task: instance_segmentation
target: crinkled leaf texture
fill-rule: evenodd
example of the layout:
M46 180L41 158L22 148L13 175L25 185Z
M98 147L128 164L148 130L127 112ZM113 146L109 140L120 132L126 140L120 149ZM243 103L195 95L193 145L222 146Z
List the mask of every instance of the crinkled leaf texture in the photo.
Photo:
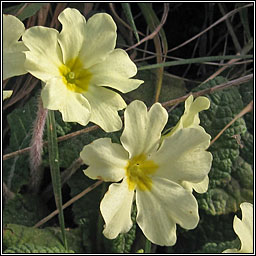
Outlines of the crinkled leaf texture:
M56 246L52 247L42 246L38 246L31 244L27 243L21 245L13 246L5 250L4 253L52 253L50 254L59 253L76 253L72 250L67 250L63 247L58 247Z
M7 249L10 247L15 247L20 246L26 244L31 244L36 247L38 246L47 247L58 247L63 248L60 228L48 227L43 229L28 227L22 225L12 224L8 224L4 227L3 236L3 249ZM68 241L69 249L78 253L83 253L84 251L82 247L81 236L81 229L77 228L78 229L72 229L66 230L66 236Z
M198 196L199 203L199 207L208 213L214 215L227 214L231 212L236 212L239 208L240 203L246 201L251 202L253 198L253 185L251 181L253 177L252 169L251 165L247 164L239 155L241 150L240 146L236 139L236 136L244 136L247 131L247 127L243 118L239 118L236 122L227 129L225 131L218 140L215 141L209 149L213 155L213 159L212 168L209 174L210 183L207 193ZM211 106L209 110L202 113L200 113L200 120L207 132L214 138L219 132L223 128L245 107L238 89L239 88L233 87L233 88L214 93L208 96L211 101ZM207 83L200 86L196 89L199 90L211 87L227 81L221 77L217 77L217 78ZM246 176L242 175L246 173Z
M30 146L32 132L34 123L36 118L37 108L37 103L38 97L34 95L24 106L17 108L10 113L7 118L11 133L9 145L5 153L13 152ZM8 187L14 192L19 192L22 186L28 184L30 176L29 173L29 158L27 153L18 155L13 158L3 161L3 178ZM56 128L58 136L62 136L70 132L75 125L69 123L65 123L62 119L60 113L56 112ZM44 163L48 166L48 154L44 154L47 153L47 147L45 147L43 153L43 159ZM46 140L46 132L43 140ZM65 156L62 158L65 159Z

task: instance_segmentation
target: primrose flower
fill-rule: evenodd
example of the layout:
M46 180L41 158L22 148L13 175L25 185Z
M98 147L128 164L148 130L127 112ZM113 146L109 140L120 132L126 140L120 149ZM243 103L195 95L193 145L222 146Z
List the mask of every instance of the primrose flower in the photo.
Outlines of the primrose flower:
M234 249L228 249L222 252L225 253L253 253L253 206L251 203L245 202L240 205L240 207L242 211L242 220L240 220L236 215L234 218L233 225L235 233L237 234L241 242L241 248L240 250Z
M89 166L83 173L93 179L102 179L108 182L122 182L111 184L100 205L100 209L105 222L105 227L103 233L107 238L112 239L116 238L118 234L128 232L132 225L131 212L133 202L136 198L137 214L136 221L147 238L155 244L169 246L174 245L176 241L176 223L186 229L192 229L197 226L199 219L197 201L191 192L180 185L180 181L201 182L210 170L212 158L211 153L205 151L211 137L201 128L183 128L161 142L161 132L166 124L168 117L168 113L159 103L155 103L148 112L144 102L134 100L126 109L124 113L124 130L120 139L122 145L116 143L112 143L110 138L101 138L84 147L80 155L84 162Z
M3 100L7 99L8 98L12 95L13 91L11 90L3 90Z
M200 126L199 112L205 110L209 109L210 105L210 100L206 97L198 96L193 102L193 95L191 95L186 99L185 104L185 108L184 113L181 117L179 121L176 125L170 132L163 136L162 135L162 139L166 139L164 138L171 136L176 132L183 128L198 128L202 129L204 128ZM181 181L181 185L192 191L193 189L198 193L205 193L208 189L209 179L208 175L206 175L203 181L195 183L186 181Z
M3 80L15 76L21 75L27 73L24 67L25 58L25 54L22 52L27 50L27 49L22 41L18 41L20 37L21 37L25 30L24 24L17 18L15 16L3 14Z
M56 29L37 26L27 29L22 38L29 51L26 52L26 67L29 72L36 77L45 82L41 95L44 107L53 110L59 110L62 114L63 120L67 122L77 122L84 126L90 121L96 123L107 132L119 130L122 126L122 122L117 111L126 108L126 103L118 93L104 87L110 87L120 91L126 93L137 88L143 81L129 78L136 74L137 70L136 66L131 60L126 52L121 49L115 49L116 40L117 36L115 23L110 15L103 13L96 14L90 18L87 23L84 17L78 10L67 8L57 17L62 25L62 31L59 33Z

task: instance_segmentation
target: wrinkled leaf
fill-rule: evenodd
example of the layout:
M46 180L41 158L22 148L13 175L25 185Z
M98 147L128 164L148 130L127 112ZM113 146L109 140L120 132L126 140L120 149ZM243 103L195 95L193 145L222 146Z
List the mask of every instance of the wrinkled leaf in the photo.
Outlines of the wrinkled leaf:
M28 243L16 246L13 246L5 250L4 253L52 253L50 254L59 253L75 253L74 251L70 250L66 250L65 248L61 247L54 247L40 246L36 246L32 244L26 244Z
M60 228L51 227L42 229L23 226L24 225L9 224L4 227L3 234L3 247L6 249L10 247L17 246L24 244L32 244L35 246L58 247L63 248L61 240L61 232ZM73 250L77 253L82 253L83 251L81 239L81 230L77 228L75 229L66 229L66 233L69 246L69 250Z

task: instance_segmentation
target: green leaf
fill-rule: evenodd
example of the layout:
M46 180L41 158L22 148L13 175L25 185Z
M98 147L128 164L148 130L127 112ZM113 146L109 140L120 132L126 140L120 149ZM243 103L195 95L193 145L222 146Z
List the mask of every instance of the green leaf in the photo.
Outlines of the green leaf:
M94 252L97 251L97 243L94 242L97 241L98 229L97 227L100 214L99 210L100 202L102 195L102 186L98 186L98 187L94 189L83 197L76 201L72 206L72 211L74 215L74 222L79 225L84 224L83 233L85 228L87 229L83 235L83 242L86 246L86 250ZM71 178L67 183L70 188L70 196L73 197L81 192L88 187L95 183L95 180L90 179L81 171L86 168L84 167L77 170L77 171Z
M17 108L8 115L7 118L11 133L10 137L10 141L8 149L8 152L12 152L29 146L31 138L31 132L36 115L37 108L36 107L36 97L32 97L23 107ZM3 162L3 167L4 171L3 174L3 178L8 187L14 192L18 192L23 185L28 184L29 180L29 168L28 155L26 154L24 155L19 155L13 158L7 160Z
M22 21L34 15L41 9L44 4L45 6L45 3L30 3L17 17Z
M63 211L62 206L62 200L61 181L59 163L59 159L58 146L56 128L55 118L54 111L52 110L48 110L47 121L48 146L49 154L49 162L50 166L52 183L55 200L56 205L59 212L58 217L59 217L59 221L62 233L63 243L66 249L67 249L67 242L65 232L65 224Z
M240 243L239 239L235 239L237 240L223 242L217 243L211 242L206 244L199 250L194 253L198 254L203 253L203 254L218 253L222 253L224 250L234 248L238 248L240 247Z
M10 128L10 140L9 145L5 153L13 152L30 146L30 143L32 134L33 124L36 118L37 108L37 104L38 96L34 96L23 106L15 109L7 116L7 120ZM28 184L30 180L29 159L28 153L24 154L15 156L16 157L3 161L3 178L8 187L15 193L19 192L22 186ZM63 121L60 112L56 112L56 128L58 136L62 136L76 129L77 125L73 123L67 123ZM48 151L47 147L45 147L43 153L43 162L47 168L49 166ZM45 131L44 136L44 140L47 140L47 134Z
M17 194L14 198L9 200L5 205L3 211L3 223L6 224L11 223L16 224L20 224L28 226L32 226L47 215L49 212L46 205L41 202L43 202L39 195L27 194L23 195Z
M3 11L4 14L8 14L15 15L25 4L26 3L23 3L15 5L8 7L4 8Z
M139 40L140 42L139 37L136 26L134 20L131 10L130 4L128 3L121 3L123 9L127 19L132 28L136 38L139 43Z
M28 243L16 246L13 246L5 250L4 253L53 253L51 254L58 253L76 253L72 250L66 250L65 248L61 247L56 247L38 246L31 244L26 244Z
M210 179L208 191L206 193L197 196L199 203L199 207L204 210L209 214L215 215L224 214L237 211L241 202L246 201L251 201L252 187L244 182L243 181L241 175L239 175L239 179L235 179L235 173L245 172L243 168L246 168L246 172L249 177L253 174L248 164L246 166L240 161L238 166L238 159L240 152L240 147L234 136L243 136L247 130L246 125L243 118L240 118L224 132L221 136L209 149L213 156L212 168L209 174L209 179ZM208 96L211 102L210 109L201 113L200 114L201 123L208 133L214 138L219 132L227 124L242 110L244 105L240 94L238 88L235 87L230 89L214 93ZM197 90L208 88L226 81L223 77L219 77L214 80L212 80L205 84L200 86Z
M61 232L60 228L52 227L48 227L43 229L28 227L21 225L13 224L9 224L4 226L3 233L3 248L6 249L10 247L17 246L25 244L32 244L35 246L56 247L63 248L61 240ZM77 253L83 253L84 251L82 244L81 238L82 234L81 233L81 229L78 228L74 229L67 229L66 232L69 248L68 249L73 251Z
M19 11L22 8L26 5L26 6L22 11L21 13L17 15L17 19L18 18L22 21L36 14L36 12L40 10L43 5L45 5L45 3L25 3L25 4L21 4L9 7L4 9L4 13L7 14L9 14L16 15Z

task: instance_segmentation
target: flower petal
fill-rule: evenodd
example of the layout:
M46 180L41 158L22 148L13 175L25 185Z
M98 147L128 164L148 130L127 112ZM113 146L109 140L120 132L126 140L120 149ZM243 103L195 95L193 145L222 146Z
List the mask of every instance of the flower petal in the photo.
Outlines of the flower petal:
M198 127L200 123L199 114L201 111L209 109L210 105L210 100L206 97L201 96L197 97L193 102L193 95L191 95L186 99L185 104L185 108L184 113L181 117L179 121L176 125L171 131L171 132L165 135L165 137L171 136L173 134L179 130L179 129L186 128Z
M16 50L18 49L13 49L12 52L4 52L3 50L3 80L15 76L26 74L27 72L24 67L25 59L25 55L23 52L19 51Z
M13 45L17 43L20 37L21 37L25 30L25 27L23 23L16 17L12 15L9 15L3 14L3 49L8 48Z
M92 72L93 76L91 82L99 86L107 86L118 90L124 93L126 93L135 89L145 81L134 79L128 79L131 77L135 76L137 72L137 68L135 64L131 60L128 55L124 50L120 49L114 49L108 56L104 61L90 68L90 72Z
M193 190L193 189L198 193L204 193L208 190L209 180L208 174L203 180L203 181L196 183L189 182L185 181L181 182L181 185L185 188L192 192Z
M126 180L123 180L123 182L119 184L114 183L109 186L109 188L101 202L100 207L101 213L105 222L105 227L103 233L108 239L113 239L117 237L119 233L125 233L129 231L132 226L131 213L132 204L134 195L134 191L129 191L128 186Z
M91 114L90 121L100 126L103 130L107 132L111 132L119 130L122 128L122 123L121 119L118 114L118 110L120 110L126 107L126 103L125 102L120 95L115 92L105 88L93 86L89 86L89 89L84 95L89 102L91 106Z
M121 145L116 143L112 143L110 138L102 138L92 142L91 144L84 146L83 150L81 151L80 156L86 165L90 165L84 172L89 178L94 179L102 179L105 181L110 182L108 181L116 182L120 181L125 175L125 167L127 164L128 154Z
M182 227L188 229L192 229L197 226L199 219L197 202L192 193L175 183L164 178L154 177L152 180L153 183L151 191L143 191L137 190L136 193L137 215L137 222L147 239L156 244L163 246L173 246L176 242L176 223Z
M3 100L7 99L7 98L11 97L11 96L13 92L13 90L3 90Z
M152 160L159 166L159 168L155 175L161 176L176 182L187 181L195 183L198 183L203 181L210 170L212 161L212 156L210 152L206 152L205 150L208 146L210 142L210 136L205 132L203 128L200 127L196 128L189 128L181 129L171 136L166 138L163 142L160 148L157 153L152 156Z
M130 158L134 156L138 156L142 153L145 154L149 153L157 147L161 136L161 132L165 125L167 121L168 117L167 111L162 107L160 103L155 103L148 112L145 104L141 101L135 100L127 107L125 111L124 116L125 127L122 135L120 139L123 146L129 153Z
M45 82L53 77L61 77L59 69L62 63L62 56L60 47L57 39L59 34L57 30L50 28L43 27L39 26L35 26L30 28L26 30L22 38L25 44L29 50L25 52L26 56L25 67L32 75Z
M25 54L22 52L27 50L27 49L23 42L17 40L21 37L25 30L24 24L20 20L14 16L10 15L5 15L4 13L3 18L3 80L15 76L26 74L27 72L24 67L25 58Z
M63 60L64 64L68 61L77 57L78 57L80 51L84 42L85 32L86 21L84 17L77 9L72 8L67 8L59 15L58 19L62 25L62 30L59 35L59 42L62 50L63 56Z
M79 56L84 64L84 68L86 69L104 60L107 56L114 48L116 44L117 33L116 32L116 25L111 16L105 13L100 13L92 16L87 22L85 29L85 34L84 43Z
M61 81L63 80L54 78L49 80L43 88L41 95L43 103L44 108L55 110L59 110L62 114L63 120L66 122L77 122L80 124L85 126L89 122L90 118L90 106L86 98L82 95L78 93L73 92L67 89L65 84Z
M234 225L234 230L238 236L241 242L241 249L238 253L253 253L253 205L250 203L245 202L240 205L242 212L242 220L241 220L236 216L235 215L234 220L233 227Z

